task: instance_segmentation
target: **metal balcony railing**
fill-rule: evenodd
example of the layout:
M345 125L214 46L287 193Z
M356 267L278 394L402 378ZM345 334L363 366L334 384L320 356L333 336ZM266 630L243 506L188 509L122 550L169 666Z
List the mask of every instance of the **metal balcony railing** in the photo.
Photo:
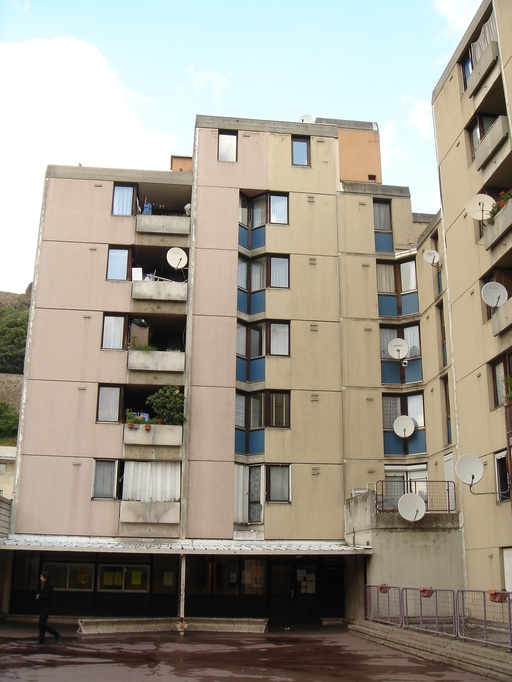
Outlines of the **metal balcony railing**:
M427 513L454 513L456 508L455 485L453 481L404 480L378 480L376 484L376 512L398 512L398 502L402 495L409 493L417 494L424 500Z

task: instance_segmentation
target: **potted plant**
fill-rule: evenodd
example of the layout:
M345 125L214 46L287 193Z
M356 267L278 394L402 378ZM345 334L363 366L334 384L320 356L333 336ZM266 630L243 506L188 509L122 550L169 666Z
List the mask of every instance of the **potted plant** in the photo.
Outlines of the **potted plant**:
M389 589L389 586L386 584L385 583L377 585L379 592L384 594L388 593Z
M134 416L133 412L129 407L125 412L125 420L128 428L133 429L134 423Z
M427 588L425 587L419 587L420 595L422 597L428 598L432 596L434 592L434 590L431 586Z
M492 602L502 603L506 601L509 593L505 591L492 590L488 590L489 597Z
M165 424L172 425L183 425L184 417L183 411L184 407L184 396L179 387L171 385L166 385L147 398L146 402L154 411L157 419L163 420Z
M505 395L504 400L505 404L510 405L512 405L512 377L507 375L506 375L503 380L504 381Z
M157 351L157 347L150 345L152 344L140 344L142 345L138 345L134 346L133 350L138 351L148 352L152 352Z
M512 196L512 189L500 192L499 197L493 204L490 210L489 219L490 222L494 222L494 218L499 212L506 204Z

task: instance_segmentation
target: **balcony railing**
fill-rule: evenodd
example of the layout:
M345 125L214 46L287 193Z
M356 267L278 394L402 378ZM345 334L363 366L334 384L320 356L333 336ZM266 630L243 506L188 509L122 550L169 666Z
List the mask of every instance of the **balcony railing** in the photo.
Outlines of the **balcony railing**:
M454 481L438 481L418 480L402 481L379 480L376 484L376 512L398 512L398 500L406 493L412 493L417 494L425 501L426 513L454 513L456 509L455 486Z
M190 217L183 215L145 215L141 214L137 216L136 228L137 232L173 234L190 234Z

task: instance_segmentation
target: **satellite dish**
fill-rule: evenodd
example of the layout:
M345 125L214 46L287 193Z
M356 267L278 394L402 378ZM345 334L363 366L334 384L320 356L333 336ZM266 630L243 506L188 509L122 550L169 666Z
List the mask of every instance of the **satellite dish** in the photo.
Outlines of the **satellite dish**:
M493 281L485 284L482 288L481 294L482 298L487 305L493 308L496 308L504 304L508 298L508 293L506 287L498 282Z
M308 114L303 114L299 119L300 122L305 123L313 123L313 118L312 116Z
M465 209L470 216L478 220L487 220L490 216L490 212L495 201L489 195L483 194L477 194L468 200L465 205Z
M388 347L388 352L390 356L399 360L405 358L409 351L409 347L407 342L403 339L399 338L394 338L389 342Z
M183 249L176 247L172 247L167 253L166 257L169 265L175 269L183 269L187 264L188 260L187 255Z
M415 428L415 424L412 418L406 415L401 415L395 419L393 426L393 430L399 437L404 438L411 436Z
M425 501L423 499L420 495L413 493L406 493L399 498L398 505L398 509L399 513L405 520L414 522L420 520L425 515L426 509Z
M477 483L482 479L484 471L483 464L479 458L472 454L465 454L459 458L455 466L455 470L458 478L465 484L470 485Z
M434 265L438 263L440 259L440 255L439 254L436 250L432 249L427 249L423 254L424 259L431 264Z

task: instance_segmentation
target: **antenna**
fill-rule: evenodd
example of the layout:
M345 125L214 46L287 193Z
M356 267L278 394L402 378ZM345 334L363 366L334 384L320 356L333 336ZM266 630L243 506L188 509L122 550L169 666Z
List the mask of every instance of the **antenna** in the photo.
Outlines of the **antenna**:
M413 493L406 493L401 496L398 502L398 510L401 517L408 521L414 522L420 520L426 514L426 507L425 502L420 495Z
M187 265L188 260L187 255L183 249L176 247L172 247L174 248L169 249L166 256L168 262L171 267L177 270L182 269Z
M394 420L393 429L397 436L401 438L406 438L412 435L413 431L414 433L415 425L414 420L410 417L406 415L401 415Z
M438 263L440 259L440 255L439 254L436 250L432 249L427 249L423 254L423 258L433 266L434 266Z
M480 459L476 456L472 454L465 454L460 457L455 466L455 470L458 477L461 482L467 485L469 485L470 491L473 495L502 495L508 493L510 490L510 485L504 490L478 493L473 491L473 485L477 483L482 479L484 472L484 468Z
M482 287L481 296L483 300L489 307L493 308L493 312L507 301L508 297L507 289L501 283L492 281L487 283Z
M408 363L405 359L409 351L409 347L407 341L398 337L391 340L388 344L388 352L391 357L396 357L397 360L401 362L403 366L407 366Z
M299 118L299 122L306 123L314 123L313 118L312 116L308 114L304 114Z

